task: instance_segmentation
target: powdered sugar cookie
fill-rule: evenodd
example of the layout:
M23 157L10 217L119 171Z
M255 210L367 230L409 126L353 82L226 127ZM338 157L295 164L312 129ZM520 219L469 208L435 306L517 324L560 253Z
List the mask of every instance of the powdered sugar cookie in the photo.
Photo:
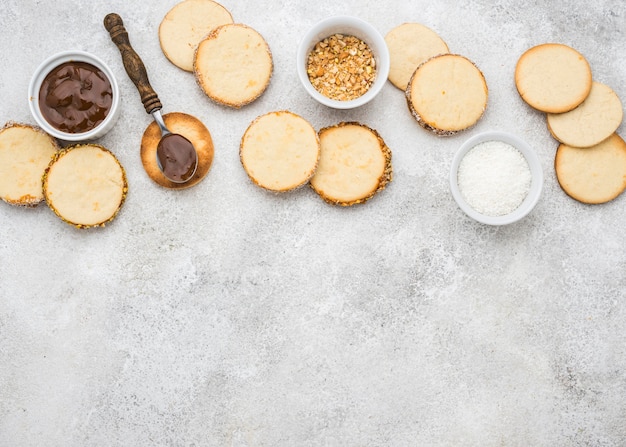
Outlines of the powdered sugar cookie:
M193 61L195 51L199 42L215 28L225 24L233 23L233 19L229 11L220 4L211 0L185 0L176 5L166 14L161 23L158 31L161 48L166 57L176 66L189 72L193 71Z
M353 205L367 201L384 188L392 179L391 152L377 132L362 124L350 122L344 122L333 126L321 129L319 133L321 149L321 155L318 167L310 182L311 187L328 203L344 206Z
M515 81L517 89L522 99L535 109L549 113L563 113L573 109L583 102L588 95L592 84L592 75L590 66L586 59L577 51L566 45L554 43L547 43L530 48L519 58L515 72Z
M571 111L559 114L547 114L547 122L549 130L555 139L569 146L578 147L588 147L596 145L613 134L622 122L623 114L622 104L619 98L611 88L598 82L593 82L591 90L587 98L577 107Z
M581 202L591 204L599 204L613 200L623 192L626 187L626 143L618 134L614 134L597 145L587 148L577 148L562 144L558 148L555 159L555 168L558 181L563 190L571 197Z
M442 54L434 57L421 64L415 71L412 76L405 92L409 109L420 125L438 135L451 135L471 127L480 119L484 112L487 104L488 92L487 84L483 75L473 62L463 56L452 54Z
M264 39L257 31L243 24L230 24L221 26L213 30L198 46L194 61L194 72L198 83L208 97L220 104L236 108L246 105L258 98L265 90L269 84L273 68L272 56L268 45Z
M390 58L390 69L388 77L389 81L395 86L405 92L408 83L415 69L423 62L432 57L441 54L449 53L448 45L441 39L438 34L429 28L419 23L405 23L396 27L389 31L385 38L389 50Z

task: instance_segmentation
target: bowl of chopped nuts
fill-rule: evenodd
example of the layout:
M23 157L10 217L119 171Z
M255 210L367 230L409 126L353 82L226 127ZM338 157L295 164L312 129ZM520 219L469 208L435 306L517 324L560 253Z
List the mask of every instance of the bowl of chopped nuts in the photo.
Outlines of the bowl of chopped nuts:
M310 28L301 41L297 53L297 73L302 84L311 97L324 105L338 109L350 109L366 104L378 94L386 83L389 71L390 61L389 52L383 37L373 26L359 18L350 16L334 16L321 21Z

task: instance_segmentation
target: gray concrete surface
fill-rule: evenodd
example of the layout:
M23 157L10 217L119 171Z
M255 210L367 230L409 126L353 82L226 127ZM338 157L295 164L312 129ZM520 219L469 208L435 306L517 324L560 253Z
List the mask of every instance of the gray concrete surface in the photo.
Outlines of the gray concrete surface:
M602 206L585 206L567 197L559 187L552 168L556 145L547 131L544 116L523 104L514 87L513 72L520 53L537 43L558 42L573 46L589 60L595 79L610 85L626 102L626 3L622 1L369 1L223 1L236 20L263 33L273 52L275 69L270 87L259 101L237 111L217 106L204 97L191 75L171 65L160 51L156 28L175 1L0 1L0 121L31 122L26 97L30 75L41 61L56 52L74 48L89 51L104 59L118 75L124 103L120 122L99 143L113 150L127 170L130 188L128 199L117 219L105 228L81 232L60 221L44 204L35 209L21 209L0 203L0 446L626 446L626 195ZM414 21L430 26L444 38L452 51L470 57L484 72L491 92L487 112L475 128L451 138L438 138L422 130L408 113L402 93L389 83L377 99L356 111L334 111L314 103L299 85L294 66L297 42L312 23L334 14L354 14L370 22L384 34L399 23ZM377 130L393 151L394 181L366 205L347 208L328 206L308 187L279 197L252 186L238 161L238 143L249 122L260 114L283 108L299 113L318 128L345 120L358 120ZM491 129L507 130L525 138L539 153L545 173L545 192L534 212L518 224L496 228L472 222L455 205L447 185L448 170L455 149L472 134ZM167 111L182 111L199 117L212 133L216 149L212 170L202 183L186 191L163 190L146 176L139 159L140 136L150 121L101 22L109 11L121 14ZM617 132L626 137L624 123Z

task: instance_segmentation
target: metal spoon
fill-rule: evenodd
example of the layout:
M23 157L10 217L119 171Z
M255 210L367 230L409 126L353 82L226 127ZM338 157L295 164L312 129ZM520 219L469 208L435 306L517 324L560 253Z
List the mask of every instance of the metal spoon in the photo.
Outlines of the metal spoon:
M191 142L184 136L170 132L167 128L161 114L162 105L156 93L150 84L146 69L141 59L131 46L126 29L119 14L111 13L104 18L104 25L121 54L125 70L139 92L143 104L147 113L152 115L161 131L161 138L158 144L156 154L157 164L162 173L173 183L184 183L190 180L196 172L198 161L197 153Z

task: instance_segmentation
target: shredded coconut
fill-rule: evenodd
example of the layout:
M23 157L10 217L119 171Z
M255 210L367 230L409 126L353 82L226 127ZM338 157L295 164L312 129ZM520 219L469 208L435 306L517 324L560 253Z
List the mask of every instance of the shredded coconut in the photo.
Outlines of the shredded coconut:
M459 166L457 180L461 194L471 207L482 214L489 216L502 216L510 213L519 207L529 192L531 181L531 174L529 166L525 158L520 151L510 144L500 141L486 141L475 146L466 153Z

